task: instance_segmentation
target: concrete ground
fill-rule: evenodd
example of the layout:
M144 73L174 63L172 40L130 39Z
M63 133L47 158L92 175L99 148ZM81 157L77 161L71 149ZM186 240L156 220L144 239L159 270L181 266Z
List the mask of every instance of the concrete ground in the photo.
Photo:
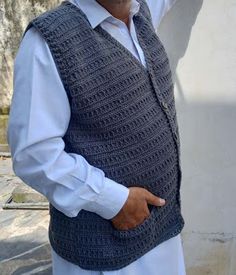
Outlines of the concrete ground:
M11 168L11 158L0 157L0 223L1 232L0 237L0 274L3 275L11 275L9 274L20 275L34 274L47 275L52 274L50 247L48 241L47 228L49 219L48 210L18 210L14 209L10 210L3 210L2 206L10 195L15 187L19 185L20 180L14 174Z

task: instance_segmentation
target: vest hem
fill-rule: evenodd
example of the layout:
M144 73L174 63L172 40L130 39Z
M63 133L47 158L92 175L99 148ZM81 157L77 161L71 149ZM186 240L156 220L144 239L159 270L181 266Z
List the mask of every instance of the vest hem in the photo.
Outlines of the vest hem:
M57 246L52 239L52 237L49 229L49 240L50 244L56 253L65 260L73 264L77 265L81 268L86 270L95 271L114 271L125 267L137 260L145 254L159 245L165 241L177 236L179 234L180 234L185 224L185 222L181 214L179 214L179 219L177 224L175 224L168 230L169 234L165 234L163 238L158 238L153 242L149 245L147 246L137 254L130 254L130 258L125 255L125 257L121 257L113 261L120 261L121 263L117 265L118 264L115 264L107 266L101 263L99 267L94 265L94 266L89 262L87 265L83 264L86 260L85 261L83 256L81 262L79 262L68 257L60 251ZM97 258L92 259L91 257L90 261L93 261L93 259L95 263L99 259ZM109 263L109 259L111 262L112 260L108 258L104 260ZM137 252L136 250L135 253Z

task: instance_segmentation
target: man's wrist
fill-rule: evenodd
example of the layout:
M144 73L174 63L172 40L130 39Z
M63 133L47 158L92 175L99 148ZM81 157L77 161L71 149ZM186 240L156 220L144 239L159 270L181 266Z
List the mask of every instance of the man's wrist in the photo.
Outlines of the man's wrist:
M95 201L91 202L86 208L85 210L91 211L94 212L99 215L105 219L111 219L117 215L127 200L129 195L129 188L125 187L125 186L105 177L104 183L104 187L101 191L96 197Z

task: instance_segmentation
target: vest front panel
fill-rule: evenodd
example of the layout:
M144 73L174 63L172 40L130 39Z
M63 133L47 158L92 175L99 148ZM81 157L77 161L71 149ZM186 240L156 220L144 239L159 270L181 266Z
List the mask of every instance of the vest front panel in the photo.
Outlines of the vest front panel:
M171 73L167 55L151 24L150 14L144 1L140 1L141 9L134 21L140 44L144 51L147 64L147 69L121 44L99 26L93 29L90 25L86 17L80 9L68 1L64 1L61 5L50 11L44 13L32 21L28 27L35 26L41 33L48 43L70 101L71 117L67 131L63 139L65 143L65 151L69 153L75 153L83 155L90 164L103 170L106 176L128 187L136 186L145 188L154 194L166 199L166 205L162 207L150 206L150 216L141 224L131 230L117 230L112 224L111 220L104 219L95 213L83 210L75 218L69 218L51 205L50 210L51 216L49 230L50 243L56 252L65 259L76 264L85 269L94 270L113 270L122 268L140 257L157 245L181 232L184 222L181 212L179 191L181 178L179 139Z

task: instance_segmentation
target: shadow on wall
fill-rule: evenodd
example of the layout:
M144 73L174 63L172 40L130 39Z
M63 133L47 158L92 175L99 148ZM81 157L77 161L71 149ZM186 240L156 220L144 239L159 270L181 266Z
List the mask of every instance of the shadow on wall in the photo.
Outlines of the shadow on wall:
M181 98L183 99L183 95L181 87L176 71L179 61L185 54L188 47L192 29L196 21L198 15L201 9L203 4L203 0L177 0L175 5L163 20L158 31L158 34L165 47L169 57L173 74L174 79L178 88L179 93Z
M236 221L235 217L236 207L235 193L236 194L235 174L236 160L235 156L236 140L236 104L219 102L188 102L181 110L178 114L178 118L180 129L181 155L183 178L181 185L182 206L182 210L185 221L185 226L183 234L184 250L186 266L188 275L208 275L212 274L229 275L236 275ZM177 102L177 106L182 102Z

